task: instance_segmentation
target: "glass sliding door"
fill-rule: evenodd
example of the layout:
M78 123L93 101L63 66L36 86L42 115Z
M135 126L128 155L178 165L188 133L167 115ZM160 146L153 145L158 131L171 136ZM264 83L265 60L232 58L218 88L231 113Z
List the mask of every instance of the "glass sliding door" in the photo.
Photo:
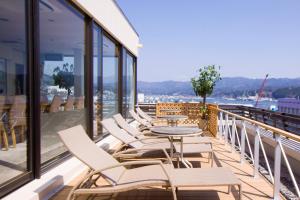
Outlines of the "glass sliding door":
M85 91L85 85L84 76L85 68L84 64L85 48L85 27L84 16L72 7L65 1L40 1L40 67L41 75L40 79L41 83L40 93L41 119L41 159L44 164L65 152L65 148L57 136L57 132L79 124L86 128L86 122Z
M93 104L94 102L93 108L94 114L93 118L94 126L94 131L93 131L95 139L100 137L102 133L101 119L102 121L102 32L100 28L96 25L94 25L93 30Z
M23 174L30 171L28 164L29 162L28 154L29 134L29 122L28 79L28 59L26 29L26 9L27 1L23 0L14 1L8 0L2 0L0 4L0 187L14 178L19 177ZM0 196L2 195L2 191L0 189Z
M118 93L118 89L119 79L118 81L119 73L119 69L118 71L119 65L119 57L120 52L119 48L116 43L106 36L103 36L103 118L108 118L112 116L117 113L118 113L119 109Z
M134 109L135 97L135 59L132 55L125 51L123 69L123 115L127 117L127 118L130 117L129 112L129 110Z

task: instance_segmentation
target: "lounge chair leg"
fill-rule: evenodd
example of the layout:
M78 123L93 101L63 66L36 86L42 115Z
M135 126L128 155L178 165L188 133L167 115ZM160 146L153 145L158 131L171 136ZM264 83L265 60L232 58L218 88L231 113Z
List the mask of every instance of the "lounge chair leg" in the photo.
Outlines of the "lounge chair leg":
M118 193L114 193L113 195L112 193L111 200L115 200L118 195Z
M21 126L20 135L20 141L23 142L25 141L25 127L23 126Z
M3 146L2 141L2 130L0 128L0 146L2 147Z
M8 149L8 139L6 131L4 129L3 134L3 148L2 146L3 150L7 151Z
M68 200L75 200L75 194L73 194L73 191L71 191L68 196L67 199Z
M214 159L214 154L215 153L211 152L211 167L213 167Z
M16 139L15 128L13 128L15 127L11 128L11 131L12 143L13 148L16 148Z
M238 185L239 189L239 200L242 200L242 185L240 185L242 184Z
M230 194L231 190L231 185L229 185L228 188L228 194Z
M171 186L173 196L173 200L177 200L177 195L178 189L177 186L175 190L174 186Z

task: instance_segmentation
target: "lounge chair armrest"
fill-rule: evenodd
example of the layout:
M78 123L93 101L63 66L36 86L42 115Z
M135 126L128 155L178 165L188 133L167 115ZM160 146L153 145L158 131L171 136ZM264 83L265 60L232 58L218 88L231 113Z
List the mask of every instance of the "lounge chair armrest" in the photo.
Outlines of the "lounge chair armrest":
M2 114L0 118L0 121L4 120L2 119L8 114L6 112Z
M135 139L135 140L133 140L127 143L125 143L125 146L135 142L141 142L145 140L148 140L152 138L140 138L140 139ZM157 143L160 143L160 142L157 142ZM153 138L152 139L153 139Z
M162 151L165 155L170 165L171 163L172 165L172 161L166 150L162 148L141 148L137 149L130 149L118 152L112 155L115 157L116 157L128 154L129 153L137 152L142 151L150 151L155 150Z
M131 161L119 163L118 164L103 168L103 169L93 171L89 176L94 176L92 175L98 174L104 171L112 169L123 166L141 165L163 165L161 161L155 160L150 160L146 161L145 160L141 161Z
M174 187L171 179L169 174L167 170L161 161L154 160L151 160L147 161L130 161L121 163L111 166L98 170L95 171L89 174L88 176L91 177L104 171L107 170L123 166L141 165L159 165L161 167L169 182L171 187L174 189Z
M141 133L135 135L135 137L137 137L145 134L141 132Z
M13 120L22 119L26 119L26 117L24 116L20 117L14 117Z
M155 137L151 137L141 138L137 140L140 141L141 141L141 142L149 140L158 139L160 138L153 136ZM162 142L156 141L158 142L151 142L154 143L164 143ZM163 138L162 136L161 138ZM165 136L164 138L166 138Z
M149 127L144 127L139 129L141 131L149 130L151 128Z

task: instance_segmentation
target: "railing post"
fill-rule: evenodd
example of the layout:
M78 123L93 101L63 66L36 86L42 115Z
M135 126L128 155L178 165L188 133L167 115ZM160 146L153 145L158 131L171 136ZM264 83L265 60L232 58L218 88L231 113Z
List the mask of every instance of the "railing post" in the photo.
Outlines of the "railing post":
M259 167L259 147L260 149L259 140L259 127L256 127L255 135L254 144L254 175L253 173L254 178L257 178L259 175L258 171Z
M223 135L221 135L223 139L225 133L224 122L224 114L225 113L221 112L221 127L222 125L221 130L222 130L221 134Z
M240 163L243 164L245 160L245 140L246 130L245 121L243 121L242 124L241 139L241 156Z
M228 138L229 128L229 124L228 115L226 112L225 117L225 144L228 143Z
M222 112L219 112L219 120L218 121L219 125L218 123L219 130L219 134L218 135L219 139L222 138L223 132L223 116Z
M274 200L279 200L280 198L280 189L281 181L280 183L281 166L281 153L280 144L281 140L280 135L276 134L275 136L276 144L274 155L275 159L274 164L274 183L273 196Z
M235 121L236 123L236 119L234 116L232 119L232 128L231 141L232 149L231 147L231 151L232 153L235 148L235 138L236 126Z

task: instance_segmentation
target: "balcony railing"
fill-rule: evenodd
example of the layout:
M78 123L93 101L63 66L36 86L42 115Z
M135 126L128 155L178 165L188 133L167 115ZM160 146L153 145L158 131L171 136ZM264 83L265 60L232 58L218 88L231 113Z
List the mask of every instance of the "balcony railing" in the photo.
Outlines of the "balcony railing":
M220 105L219 108L223 109L242 116L252 119L256 121L262 122L271 126L276 127L283 130L300 135L300 116L290 114L286 113L276 112L268 110L257 108L238 105Z
M280 199L280 195L282 172L282 163L284 163L289 176L289 179L292 183L296 196L300 198L299 186L294 173L296 167L291 166L289 149L293 149L298 158L300 154L300 136L296 134L287 131L294 125L299 126L298 118L294 116L287 116L277 113L259 110L243 107L240 111L234 106L231 107L219 106L213 104L209 104L208 130L216 137L224 140L224 144L231 146L231 151L235 151L240 153L240 161L241 165L248 159L253 166L253 178L258 178L260 163L265 162L269 177L269 181L273 184L273 194L275 200ZM140 104L139 106L146 112L153 115L155 114L159 116L161 114L160 109L179 109L181 114L187 115L190 119L182 123L187 123L191 122L197 124L197 120L201 120L199 108L200 104L196 103L160 103L156 104ZM267 146L270 153L270 144L274 145L274 151L272 150L273 155L267 154L266 148ZM277 122L279 120L284 123L282 128ZM270 141L266 144L266 138ZM275 126L271 126L275 121ZM294 126L292 130L297 130ZM223 108L229 109L225 111ZM262 114L262 118L258 116Z
M273 183L274 195L274 199L280 199L279 195L281 182L280 183L281 173L281 157L282 157L289 173L292 182L295 189L296 194L300 199L300 193L297 181L293 172L282 142L284 138L292 143L295 142L300 142L300 136L296 135L280 129L236 114L217 108L217 110L219 113L218 120L219 124L218 137L223 138L226 144L231 145L231 149L239 151L241 155L241 164L245 161L246 157L245 150L247 145L249 150L251 162L253 163L253 178L257 177L259 172L260 154L260 148L263 155L264 160L266 163L268 172L272 183ZM273 139L275 143L274 158L274 165L273 169L274 173L272 172L269 160L266 154L265 145L262 140L262 135L267 135L268 133L276 137L268 137ZM255 128L254 143L253 149L250 144L249 136L247 128L251 126ZM238 132L237 124L240 124L242 128Z

